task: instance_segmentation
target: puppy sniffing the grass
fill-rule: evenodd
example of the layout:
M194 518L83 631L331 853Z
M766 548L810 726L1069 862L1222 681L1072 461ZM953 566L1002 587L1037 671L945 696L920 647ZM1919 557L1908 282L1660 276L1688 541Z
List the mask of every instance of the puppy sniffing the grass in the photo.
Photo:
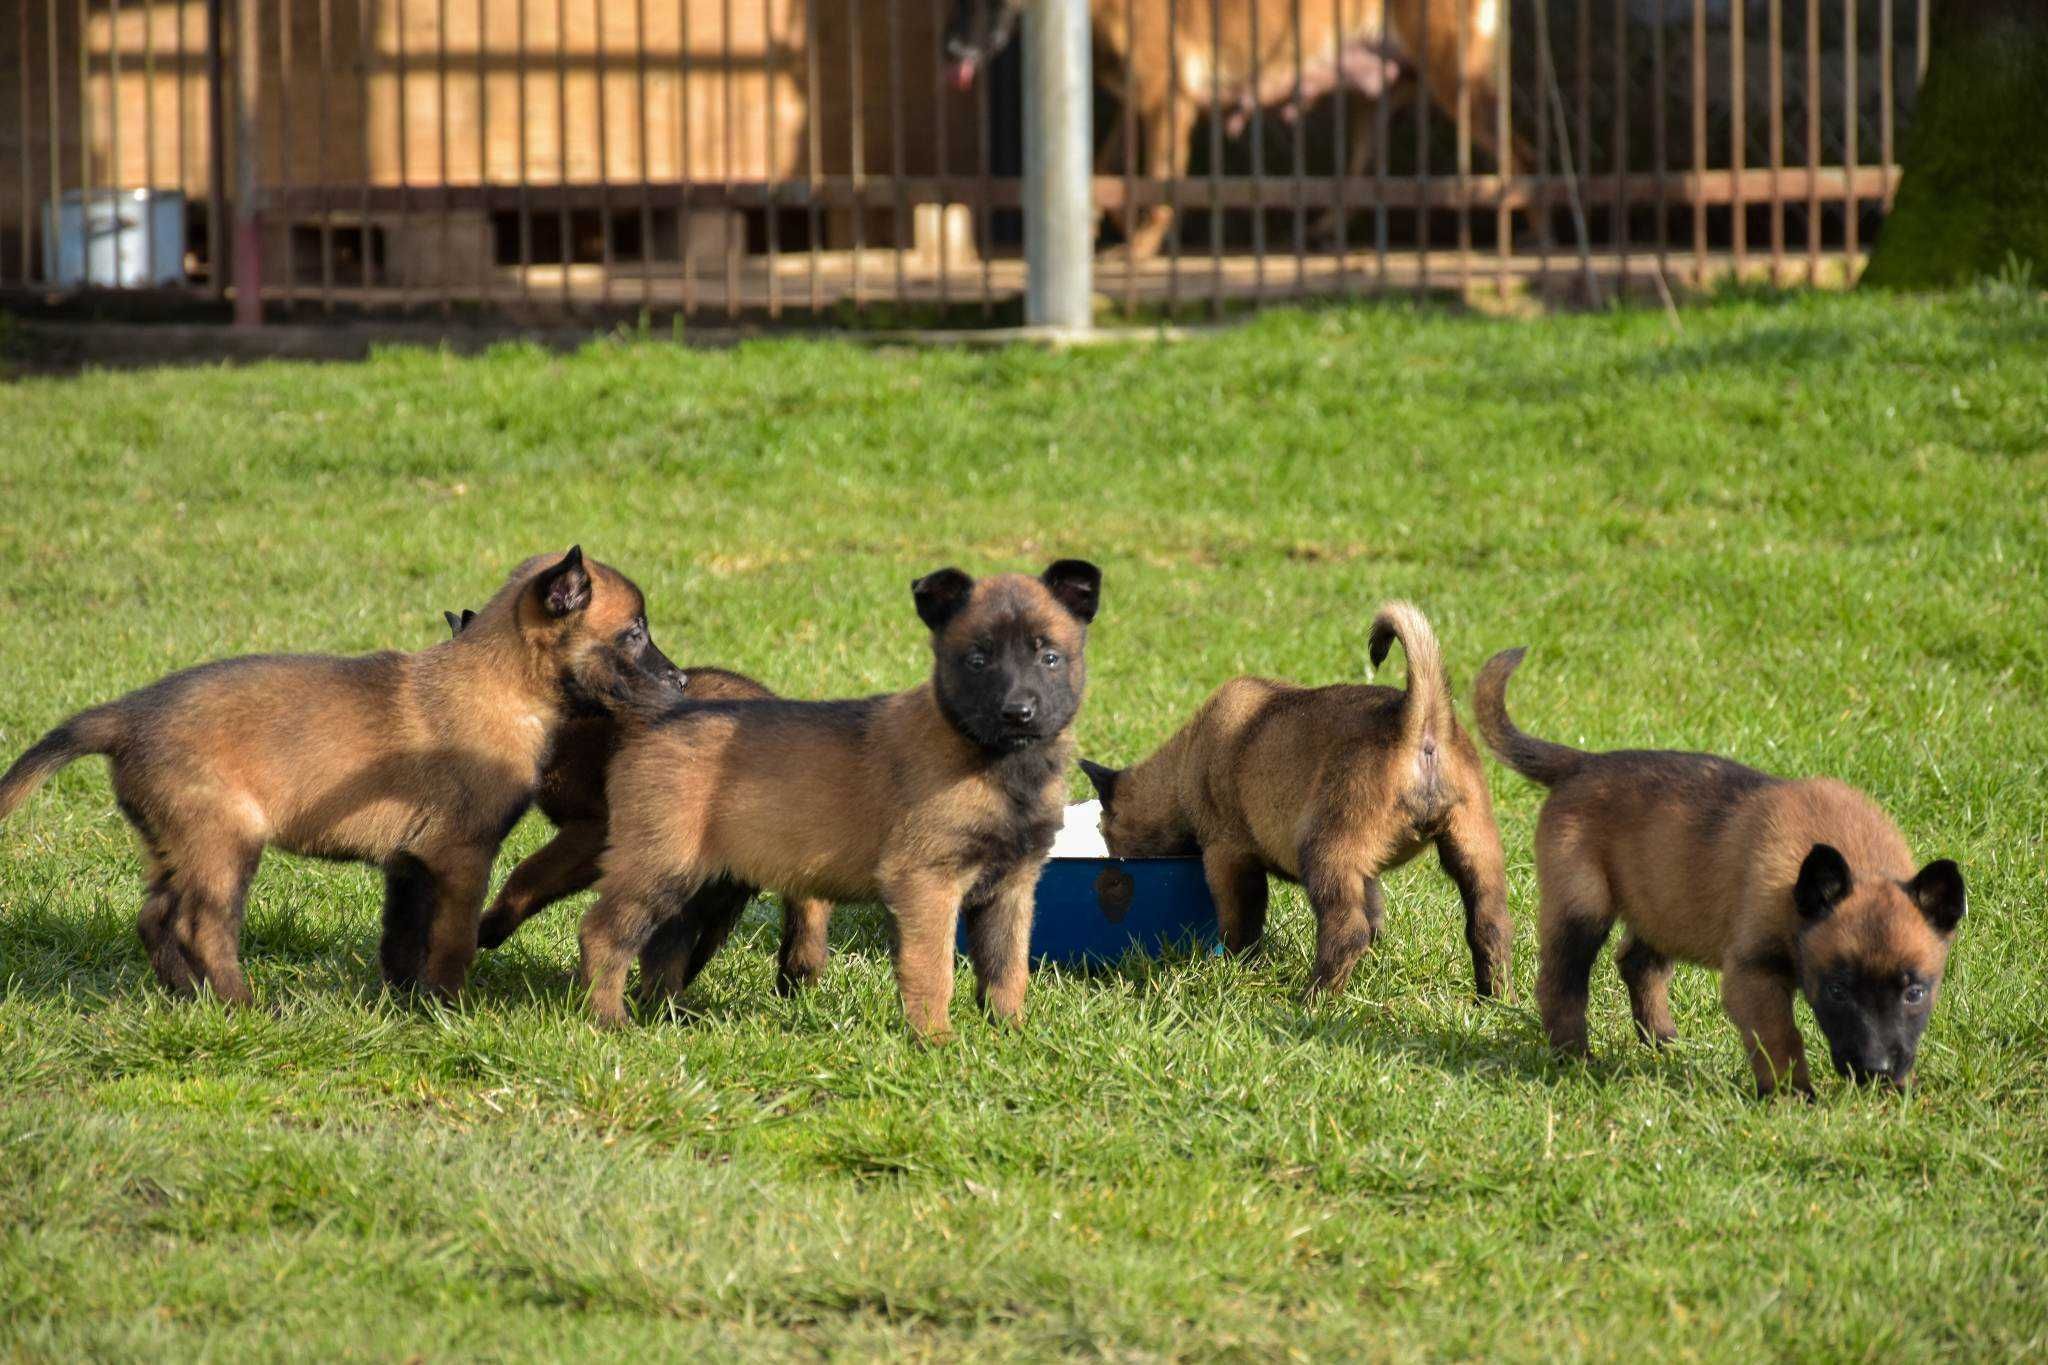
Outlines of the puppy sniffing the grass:
M48 776L86 753L109 756L116 801L145 846L147 888L138 928L160 982L186 996L204 984L229 1003L247 1003L250 993L238 958L246 892L264 848L380 864L387 878L381 964L387 981L452 994L462 985L476 946L477 916L497 849L530 800L557 731L567 718L654 695L667 685L663 659L647 634L642 593L628 579L574 550L522 564L458 638L416 653L387 652L358 657L255 656L194 667L68 719L26 752L0 780L0 819L12 811Z
M534 803L558 829L554 839L519 864L501 888L479 929L479 947L497 948L529 918L596 883L608 825L604 778L619 737L619 724L609 713L573 717L560 728L535 792ZM827 957L831 902L795 896L785 901L784 930L778 961L777 990L787 995L821 976ZM770 699L774 692L745 675L710 667L677 668L655 650L654 666L672 671L674 699L697 701ZM700 892L710 910L736 897L741 908L755 893L754 888L718 883ZM452 634L458 637L477 615L467 608L461 613L443 612Z
M1035 884L1061 819L1072 744L1068 730L1083 700L1085 630L1098 611L1100 573L1085 561L1060 560L1035 579L1011 573L976 582L957 569L939 569L912 584L917 613L931 632L932 677L910 691L849 702L746 701L679 704L660 719L632 725L611 765L608 789L612 825L597 901L581 925L582 976L601 1022L623 1021L626 972L639 955L642 997L659 1002L693 977L729 932L738 904L710 914L694 897L709 883L723 880L833 900L881 899L890 912L897 981L909 1025L921 1037L948 1033L956 923L964 913L979 998L999 1019L1016 1020L1023 1010Z
M1477 681L1475 707L1481 734L1505 764L1552 791L1539 816L1535 855L1541 895L1539 996L1542 1018L1553 1047L1573 1055L1587 1052L1586 998L1590 971L1615 920L1625 928L1616 957L1640 1035L1658 1044L1676 1037L1667 999L1674 959L1720 968L1723 1002L1744 1041L1762 1095L1784 1084L1809 1095L1812 1088L1792 1002L1796 991L1807 996L1840 1075L1903 1086L1909 1075L1967 899L1961 873L1951 860L1934 861L1916 871L1903 836L1867 796L1833 779L1782 780L1714 755L1656 751L1585 752L1527 736L1512 724L1505 707L1506 684L1526 651L1514 648L1490 659Z
M1145 761L1121 771L1082 761L1103 803L1102 832L1113 857L1201 854L1225 946L1242 953L1259 944L1266 919L1269 873L1303 884L1318 921L1311 992L1336 992L1381 930L1384 913L1380 877L1433 843L1463 902L1477 990L1487 996L1508 994L1512 927L1506 908L1503 855L1478 752L1455 719L1436 638L1419 610L1398 601L1381 607L1370 630L1370 657L1377 666L1398 639L1409 663L1406 690L1357 684L1309 688L1256 676L1232 679L1210 696L1191 721Z

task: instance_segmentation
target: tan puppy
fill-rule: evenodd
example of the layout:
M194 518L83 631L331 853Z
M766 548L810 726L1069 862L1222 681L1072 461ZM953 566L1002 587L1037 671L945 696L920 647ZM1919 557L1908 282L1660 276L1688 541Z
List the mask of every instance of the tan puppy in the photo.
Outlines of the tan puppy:
M1085 629L1097 612L1100 574L1086 562L1062 559L1037 579L1007 574L977 583L955 568L936 571L912 585L917 611L931 632L933 676L910 691L856 701L684 703L654 723L631 726L610 769L611 839L596 904L582 921L582 972L600 1021L620 1022L627 969L641 955L643 997L662 1000L693 978L730 929L730 915L709 916L691 899L716 879L831 900L883 900L891 915L897 978L908 1020L915 1033L935 1038L948 1032L957 918L964 912L980 1000L999 1018L1014 1020L1022 1013L1035 884L1062 817L1071 725L1083 697Z
M1303 884L1318 920L1311 993L1341 989L1358 959L1380 934L1384 911L1379 877L1434 843L1444 870L1460 889L1478 992L1508 995L1512 926L1506 911L1503 856L1478 751L1455 720L1435 636L1418 610L1398 601L1382 606L1373 623L1369 651L1376 666L1398 638L1408 659L1407 690L1353 684L1308 688L1265 678L1241 677L1220 686L1185 727L1145 761L1120 772L1082 761L1103 802L1102 831L1113 856L1132 857L1201 853L1225 945L1241 953L1257 945L1264 930L1270 873Z
M619 725L609 714L573 718L561 728L535 791L534 803L558 829L550 843L521 862L505 882L479 929L479 947L497 948L528 919L558 901L596 883L609 820L604 785L607 767L618 743ZM831 902L793 897L785 902L784 929L778 960L777 990L785 995L817 980L827 960ZM674 700L746 700L774 698L773 691L745 675L711 667L677 668L656 650L655 666L671 671ZM699 894L715 897L718 904L736 893L742 908L756 890L718 884ZM443 613L453 635L460 635L476 616L473 610Z
M569 716L622 704L661 685L640 592L629 580L573 549L564 557L531 559L514 573L459 638L414 654L389 652L357 657L257 656L204 664L72 717L40 740L0 780L0 819L10 813L50 774L86 753L109 756L116 799L145 846L147 893L138 928L161 983L187 996L204 983L227 1002L246 1003L250 994L239 961L239 934L247 889L264 848L381 864L387 877L381 962L386 980L452 994L462 985L476 946L477 917L495 852L530 800L555 734Z
M1959 869L1946 859L1917 870L1901 834L1865 795L1834 779L1783 780L1713 755L1654 751L1588 753L1533 738L1516 729L1505 708L1505 688L1525 650L1497 654L1480 673L1474 701L1479 728L1503 763L1552 790L1539 817L1535 858L1542 897L1538 993L1544 1025L1554 1047L1576 1055L1587 1051L1586 997L1590 971L1615 920L1625 927L1616 960L1642 1037L1659 1043L1676 1037L1667 999L1674 959L1720 968L1724 1006L1743 1037L1760 1094L1783 1085L1811 1094L1803 1042L1793 1016L1794 991L1806 994L1841 1075L1902 1085L1911 1071L1967 898Z

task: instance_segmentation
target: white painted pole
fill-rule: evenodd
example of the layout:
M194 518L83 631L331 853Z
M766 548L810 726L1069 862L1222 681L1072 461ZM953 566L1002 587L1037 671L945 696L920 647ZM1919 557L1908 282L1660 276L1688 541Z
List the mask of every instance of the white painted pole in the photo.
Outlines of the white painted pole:
M1024 185L1027 325L1072 330L1085 330L1092 322L1092 251L1096 217L1092 197L1092 78L1088 0L1033 0L1024 15L1023 46L1025 100Z

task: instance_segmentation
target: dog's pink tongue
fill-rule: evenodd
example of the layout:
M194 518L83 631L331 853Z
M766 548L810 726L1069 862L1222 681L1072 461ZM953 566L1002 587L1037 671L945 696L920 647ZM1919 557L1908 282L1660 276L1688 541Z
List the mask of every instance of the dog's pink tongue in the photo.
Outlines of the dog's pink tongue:
M977 63L972 59L963 59L956 62L951 69L951 77L954 88L963 93L969 91L973 86L977 73Z

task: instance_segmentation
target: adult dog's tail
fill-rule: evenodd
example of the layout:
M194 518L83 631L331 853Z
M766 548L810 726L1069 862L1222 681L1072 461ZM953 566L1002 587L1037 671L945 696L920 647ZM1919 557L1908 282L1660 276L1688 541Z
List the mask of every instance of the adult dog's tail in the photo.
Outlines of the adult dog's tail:
M1369 640L1369 657L1375 668L1384 661L1392 644L1398 639L1407 661L1406 691L1402 707L1402 743L1405 749L1439 741L1449 728L1447 724L1451 703L1438 642L1427 620L1417 608L1403 600L1383 603L1373 619Z
M1501 761L1529 780L1551 787L1577 771L1587 757L1582 751L1533 737L1519 730L1508 716L1505 701L1507 682L1527 652L1524 646L1496 653L1482 668L1475 685L1474 704L1476 722L1487 744Z
M0 821L9 816L50 776L78 758L90 754L110 752L125 733L125 726L115 706L101 706L79 713L57 726L26 751L0 778Z

